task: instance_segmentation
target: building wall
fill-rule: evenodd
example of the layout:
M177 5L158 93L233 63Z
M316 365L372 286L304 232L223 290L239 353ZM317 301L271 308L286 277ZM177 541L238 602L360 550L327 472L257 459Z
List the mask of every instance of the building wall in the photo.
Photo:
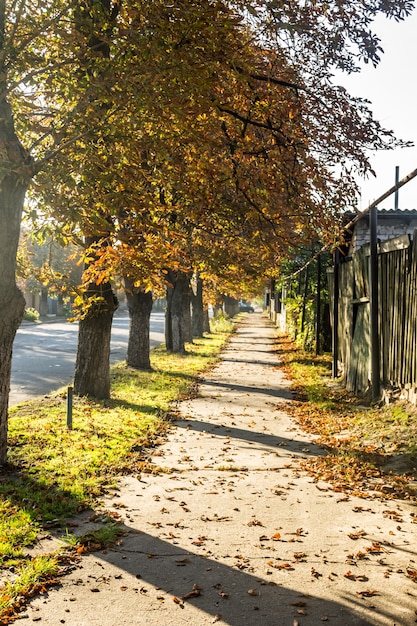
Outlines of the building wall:
M383 240L392 239L401 235L413 235L414 231L417 227L417 214L415 218L407 219L401 219L401 215L395 218L390 217L378 216L377 231L378 239ZM359 249L361 246L370 241L369 226L369 222L367 218L364 218L355 225L349 254L350 254Z

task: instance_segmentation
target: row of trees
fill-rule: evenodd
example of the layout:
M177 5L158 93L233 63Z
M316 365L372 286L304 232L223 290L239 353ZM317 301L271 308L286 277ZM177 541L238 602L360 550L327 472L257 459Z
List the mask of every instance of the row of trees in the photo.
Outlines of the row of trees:
M355 175L371 173L367 150L402 145L373 118L367 104L333 83L333 70L358 71L361 61L378 63L381 47L370 26L379 13L401 20L413 9L413 0L320 1L242 0L119 1L103 0L0 0L0 253L2 272L0 282L0 464L6 460L8 394L13 340L24 311L24 299L16 285L16 260L23 206L36 229L54 231L54 239L83 246L85 268L75 385L75 392L105 397L111 392L108 362L111 322L117 304L112 287L114 275L123 277L132 314L132 331L137 335L149 308L151 290L169 286L168 349L184 349L183 300L189 296L190 276L216 284L224 292L233 292L240 283L271 274L288 252L312 239L338 239L337 217L356 197Z

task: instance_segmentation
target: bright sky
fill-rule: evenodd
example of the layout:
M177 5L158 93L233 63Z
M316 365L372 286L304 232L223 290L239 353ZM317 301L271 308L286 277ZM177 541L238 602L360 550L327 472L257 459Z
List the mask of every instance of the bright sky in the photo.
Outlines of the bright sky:
M362 195L359 207L362 211L395 184L395 168L399 165L399 175L401 179L417 168L417 75L415 67L417 60L417 8L412 15L402 22L398 23L393 20L379 19L374 23L374 29L380 38L384 51L381 62L375 70L372 66L365 66L360 74L343 77L342 83L352 95L364 97L372 102L371 109L374 113L374 117L380 121L385 128L393 130L398 138L414 141L415 147L380 152L371 155L371 164L377 176L361 182ZM417 209L417 177L399 190L399 209ZM394 209L394 194L381 204L379 208Z

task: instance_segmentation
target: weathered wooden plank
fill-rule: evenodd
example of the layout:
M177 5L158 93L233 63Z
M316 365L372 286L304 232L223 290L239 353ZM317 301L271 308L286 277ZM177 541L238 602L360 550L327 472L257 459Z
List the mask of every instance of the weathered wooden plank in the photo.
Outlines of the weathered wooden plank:
M406 264L405 285L404 308L404 352L403 375L404 384L410 384L410 374L411 368L410 368L411 332L410 305L411 305L411 269L410 264L411 254L411 250L408 248Z
M339 308L339 351L340 359L343 365L344 375L346 376L349 367L351 355L352 334L353 330L353 307L352 303L354 290L353 283L353 267L351 262L340 264L339 287L340 285Z
M400 235L400 236L384 241L378 244L378 253L382 254L399 250L408 249L410 246L410 239L409 235Z
M400 320L399 329L399 338L398 336L400 357L399 362L399 381L402 386L405 382L405 365L406 357L404 349L405 347L405 301L406 295L407 259L407 249L403 249L398 253L399 259L400 273L397 277L397 281L399 285L399 322Z
M378 259L379 263L379 297L380 305L379 309L380 313L380 333L381 355L380 361L381 365L381 379L383 386L387 386L387 365L389 352L388 349L387 323L387 313L388 309L387 304L386 269L387 269L387 255L379 255Z
M369 388L370 382L370 325L369 304L364 303L358 307L352 343L351 356L351 367L349 371L348 384L348 389L357 393L363 393Z
M409 376L411 385L415 385L416 381L416 367L415 365L417 357L416 353L416 338L417 326L416 321L417 305L416 301L417 295L416 285L417 273L417 237L414 236L410 253L411 256L410 261L410 294L409 313L411 329L410 334L410 339L411 351L409 355L410 367L410 374Z

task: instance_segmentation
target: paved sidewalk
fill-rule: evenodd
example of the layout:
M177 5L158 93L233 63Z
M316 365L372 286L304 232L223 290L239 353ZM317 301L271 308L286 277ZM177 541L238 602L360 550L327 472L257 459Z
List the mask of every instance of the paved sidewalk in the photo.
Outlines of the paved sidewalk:
M117 549L90 554L81 558L79 566L62 579L62 586L34 599L15 624L28 624L86 626L204 626L216 623L220 626L314 626L327 622L336 626L367 625L411 626L417 620L417 584L405 575L407 568L417 568L416 507L397 501L364 500L336 493L329 484L316 483L297 468L299 459L324 453L306 433L301 432L285 411L285 403L291 400L289 385L278 366L278 357L273 351L275 329L261 313L246 316L224 352L222 360L203 380L196 398L179 403L178 419L164 444L154 451L152 462L171 471L155 475L130 476L123 479L117 496L105 502L105 508L121 514L127 533ZM86 531L81 517L79 534Z

